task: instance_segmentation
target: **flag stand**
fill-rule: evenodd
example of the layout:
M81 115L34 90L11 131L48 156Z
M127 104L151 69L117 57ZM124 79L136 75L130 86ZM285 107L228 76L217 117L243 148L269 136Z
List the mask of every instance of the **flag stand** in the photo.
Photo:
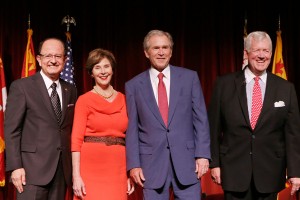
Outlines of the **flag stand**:
M66 24L67 30L65 34L66 34L66 47L67 49L66 62L63 70L60 74L60 78L74 85L75 85L74 76L74 71L73 60L71 44L71 33L69 32L70 26L72 23L75 27L76 26L76 22L74 18L67 15L62 20L62 24Z

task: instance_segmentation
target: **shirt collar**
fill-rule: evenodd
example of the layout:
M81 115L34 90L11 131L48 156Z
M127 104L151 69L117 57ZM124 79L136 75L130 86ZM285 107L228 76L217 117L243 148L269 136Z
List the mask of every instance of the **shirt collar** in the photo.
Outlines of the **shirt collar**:
M244 72L245 74L246 83L248 84L250 82L256 77L251 71L248 67L247 67ZM266 83L267 75L266 69L260 76L261 82L262 80L265 84Z
M57 85L57 90L60 86L60 84L59 79L55 81L52 81L49 77L48 78L42 70L40 70L40 73L45 83L47 89L49 89L53 82L55 82Z
M170 69L169 65L161 72L164 74L164 78L169 79L170 79ZM152 67L150 69L150 74L152 77L156 77L156 79L159 73L160 73L159 71Z

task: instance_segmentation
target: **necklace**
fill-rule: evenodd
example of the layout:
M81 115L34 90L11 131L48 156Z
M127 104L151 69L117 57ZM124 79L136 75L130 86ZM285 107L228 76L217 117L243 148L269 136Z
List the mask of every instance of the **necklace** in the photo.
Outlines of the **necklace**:
M100 93L102 92L98 91L97 87L95 85L93 88L96 93L105 99L110 99L108 98L112 97L113 93L114 95L114 91L112 87L113 86L110 86L111 90L110 89L111 93L107 96L106 96Z

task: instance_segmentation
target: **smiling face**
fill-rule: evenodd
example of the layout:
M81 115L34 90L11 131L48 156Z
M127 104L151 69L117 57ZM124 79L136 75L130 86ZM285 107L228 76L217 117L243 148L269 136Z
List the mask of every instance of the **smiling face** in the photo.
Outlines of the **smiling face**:
M167 67L171 58L172 54L171 42L170 41L168 37L164 35L154 35L152 36L151 36L148 42L148 48L144 50L145 55L150 61L152 67L161 72L162 71Z
M270 37L266 32L258 31L254 31L256 32L252 32L246 37L244 45L244 54L248 60L248 66L251 71L254 75L259 76L267 69L271 61L272 53L272 42Z
M112 66L108 59L105 56L99 63L95 64L92 70L92 76L94 77L96 85L102 88L103 89L109 87L110 83L112 78L113 72Z
M60 73L63 69L65 64L66 58L64 54L64 45L60 40L54 39L48 39L42 45L40 53L36 58L41 68L41 69L47 77L54 81L58 79L60 75Z
M270 50L270 46L269 41L270 40L264 39L260 41L253 40L252 43L250 51L247 53L248 57L248 61L250 70L257 76L262 74L268 67L271 61L272 51Z

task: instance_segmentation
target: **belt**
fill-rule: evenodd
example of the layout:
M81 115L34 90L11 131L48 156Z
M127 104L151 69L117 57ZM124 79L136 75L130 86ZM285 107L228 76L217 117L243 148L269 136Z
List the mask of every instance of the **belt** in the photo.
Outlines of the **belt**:
M85 136L84 138L84 142L100 143L104 143L108 146L113 145L120 145L125 146L125 138L120 137L104 136Z

